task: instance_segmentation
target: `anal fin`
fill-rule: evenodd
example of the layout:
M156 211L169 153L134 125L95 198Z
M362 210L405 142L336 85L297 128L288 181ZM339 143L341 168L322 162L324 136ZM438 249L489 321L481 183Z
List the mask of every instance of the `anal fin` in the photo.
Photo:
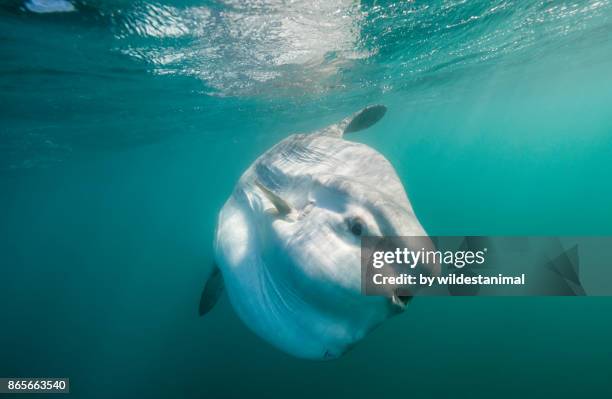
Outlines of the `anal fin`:
M211 275L206 282L201 297L199 307L199 315L202 316L206 314L214 307L222 293L224 288L224 283L222 274L218 267L215 264Z

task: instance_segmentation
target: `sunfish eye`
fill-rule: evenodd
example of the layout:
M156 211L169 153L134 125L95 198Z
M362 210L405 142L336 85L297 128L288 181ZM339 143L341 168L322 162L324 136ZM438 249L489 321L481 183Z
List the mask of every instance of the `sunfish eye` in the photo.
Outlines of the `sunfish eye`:
M348 227L352 234L358 237L362 235L363 234L365 229L365 225L363 221L359 218L350 218L348 222Z

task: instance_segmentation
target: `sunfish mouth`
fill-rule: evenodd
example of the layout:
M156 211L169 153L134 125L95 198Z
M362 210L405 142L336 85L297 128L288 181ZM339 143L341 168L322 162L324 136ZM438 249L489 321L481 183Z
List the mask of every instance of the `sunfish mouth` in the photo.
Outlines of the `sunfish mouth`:
M394 309L398 311L403 311L406 307L408 303L412 300L413 296L408 294L405 290L400 289L396 289L393 293L392 298L391 296L390 301Z

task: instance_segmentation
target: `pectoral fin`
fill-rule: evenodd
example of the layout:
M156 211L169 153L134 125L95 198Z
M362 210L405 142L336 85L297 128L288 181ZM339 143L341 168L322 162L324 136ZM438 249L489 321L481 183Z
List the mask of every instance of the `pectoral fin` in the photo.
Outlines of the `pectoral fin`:
M282 198L270 190L262 184L257 180L255 182L256 186L260 189L269 201L273 204L276 209L276 214L281 217L284 217L288 215L292 212L291 206Z
M209 312L213 308L217 302L223 291L224 287L224 283L223 279L222 274L216 264L210 277L208 278L201 296L199 307L199 315L202 316Z

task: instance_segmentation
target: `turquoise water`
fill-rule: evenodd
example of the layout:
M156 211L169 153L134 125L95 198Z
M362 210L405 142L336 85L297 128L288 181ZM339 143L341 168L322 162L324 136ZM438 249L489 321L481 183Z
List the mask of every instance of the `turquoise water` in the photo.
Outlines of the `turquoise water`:
M292 132L319 129L371 103L384 103L390 111L376 127L350 137L380 150L398 170L424 228L432 234L612 235L612 112L612 4L608 1L314 1L202 1L146 2L114 1L75 1L76 13L34 15L18 1L0 2L0 376L71 377L72 397L326 397L338 395L412 397L568 397L612 394L611 299L605 298L422 298L412 302L406 313L384 324L341 360L323 363L292 359L259 340L239 322L225 297L207 318L197 317L198 298L211 265L215 217L241 173L262 152Z

